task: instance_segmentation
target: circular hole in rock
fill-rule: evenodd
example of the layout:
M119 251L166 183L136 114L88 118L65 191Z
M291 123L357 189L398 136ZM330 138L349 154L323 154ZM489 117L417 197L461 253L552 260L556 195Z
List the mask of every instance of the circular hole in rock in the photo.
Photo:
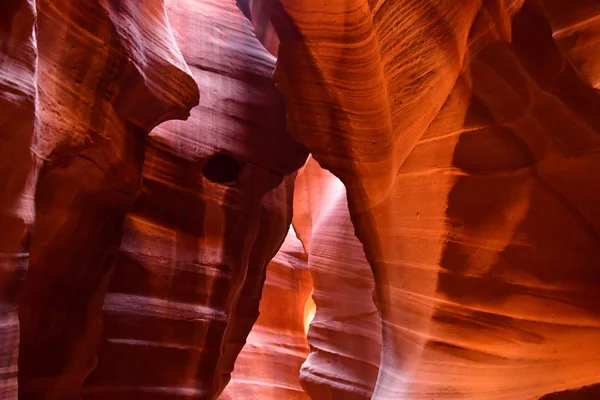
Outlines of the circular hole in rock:
M240 172L240 166L238 161L227 155L221 154L217 154L208 161L203 168L202 172L207 179L213 182L223 184L231 184L237 182Z

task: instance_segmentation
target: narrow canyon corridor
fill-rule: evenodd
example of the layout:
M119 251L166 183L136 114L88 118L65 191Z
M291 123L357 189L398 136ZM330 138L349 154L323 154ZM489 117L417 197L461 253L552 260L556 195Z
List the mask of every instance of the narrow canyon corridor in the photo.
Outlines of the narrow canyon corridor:
M600 0L1 0L0 5L0 400L600 400Z

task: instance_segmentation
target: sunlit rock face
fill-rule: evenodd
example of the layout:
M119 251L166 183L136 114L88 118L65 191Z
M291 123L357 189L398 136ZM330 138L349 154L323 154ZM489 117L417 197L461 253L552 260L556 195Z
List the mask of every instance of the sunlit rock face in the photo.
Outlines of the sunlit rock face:
M174 1L166 1L168 16L183 55L200 89L200 102L186 122L168 122L151 132L145 155L142 192L126 217L122 242L114 264L114 271L104 303L104 333L98 352L98 365L86 381L82 398L87 399L189 399L211 399L220 393L228 382L234 363L256 319L267 265L285 239L292 216L293 172L302 165L306 157L305 150L286 135L283 104L270 78L275 60L253 35L250 23L235 5L214 1Z
M381 349L381 327L380 318L373 300L374 281L372 272L366 258L361 244L355 236L348 211L344 186L335 176L320 167L311 157L297 177L295 191L293 224L308 254L308 263L314 286L312 297L316 305L316 312L308 330L308 340L311 352L302 367L301 374L302 386L312 399L370 399L377 379Z
M557 400L600 398L600 176L600 1L576 0L2 0L0 8L0 399L93 400L274 399Z
M164 120L187 118L190 109L198 103L198 89L174 41L161 1L75 1L32 1L10 0L1 4L1 95L2 185L1 198L2 316L2 341L0 386L3 399L17 399L17 374L19 398L75 399L82 381L94 366L95 346L100 329L98 317L111 259L118 244L124 215L139 186L145 137L152 128ZM19 301L20 330L16 322L16 297ZM26 269L28 278L21 284Z
M600 363L597 266L599 259L598 171L600 138L600 100L595 90L594 53L585 51L597 43L592 33L597 25L597 1L578 1L572 7L557 1L451 1L284 1L263 3L280 38L278 65L274 77L286 99L289 131L309 148L316 160L340 178L346 187L351 217L375 276L377 301L383 323L382 356L373 399L427 399L434 398L487 399L535 399L547 394L597 383Z
M300 382L300 369L309 352L306 336L306 331L314 313L314 302L309 300L312 290L312 280L307 265L307 256L304 248L294 232L290 230L280 250L268 266L260 306L260 314L247 339L246 344L237 359L231 381L219 399L224 400L251 399L249 400L272 399L307 400L311 398L303 391Z

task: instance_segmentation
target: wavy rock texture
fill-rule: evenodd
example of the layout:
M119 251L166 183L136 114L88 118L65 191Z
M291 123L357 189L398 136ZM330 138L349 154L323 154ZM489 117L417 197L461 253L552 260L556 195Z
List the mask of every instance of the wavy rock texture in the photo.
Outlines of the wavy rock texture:
M35 1L10 0L0 6L0 189L0 399L17 399L17 368L19 326L17 312L17 296L27 268L28 260L30 230L34 219L34 198L36 174L40 164L35 153L35 145L37 132L37 76L37 48L35 27Z
M301 242L297 238L293 230L290 230L280 250L269 264L260 304L260 314L248 337L247 342L236 361L232 379L219 399L226 400L249 399L249 400L274 399L305 400L310 399L301 387L299 378L301 366L308 354L308 346L306 336L305 323L310 323L311 313L314 313L314 303L308 300L312 290L312 280L307 265L307 257Z
M0 399L214 399L223 392L244 343L249 339L225 399L249 398L534 400L598 398L600 362L600 178L600 3L596 0L236 0L185 0L120 0L2 0L0 7ZM307 347L301 335L311 272L317 310L307 335L310 354L300 369ZM292 236L266 270L287 235L292 219L304 250ZM263 295L263 316L250 334ZM305 146L314 157L294 180L307 155Z
M570 2L568 8L565 3L558 0L541 0L544 10L552 28L552 36L567 59L573 65L588 84L598 89L600 88L600 59L596 56L600 50L600 3L593 0L579 0Z
M375 275L378 306L382 314L383 352L374 398L536 399L547 393L596 383L599 368L598 283L595 267L598 262L598 192L590 189L598 181L599 97L591 86L593 73L577 71L553 38L552 21L542 1L489 1L482 2L332 1L325 3L284 1L264 3L281 41L275 78L286 98L290 131L309 148L318 162L338 176L346 185L351 216ZM556 3L566 20L575 21L574 11ZM579 16L589 9L580 1Z
M171 0L166 2L169 18L183 54L203 95L188 121L165 123L152 132L145 157L142 193L126 218L123 240L114 265L114 271L104 303L105 321L104 337L98 352L98 365L85 384L82 399L214 399L227 384L237 356L258 316L259 303L267 265L283 242L292 218L293 172L303 164L307 153L287 136L282 102L270 78L275 60L252 34L251 24L233 4L216 1Z
M263 5L263 0L236 0L237 5L247 19L248 19L252 22L254 33L257 38L270 53L277 57L279 44L279 39L273 25L268 16Z
M375 275L378 307L382 315L382 351L378 382L374 394L375 398L396 398L403 396L411 371L418 362L426 341L433 310L430 300L436 292L437 265L442 249L440 235L426 233L421 224L443 225L443 194L434 198L440 205L426 208L420 203L429 193L404 190L405 183L396 178L396 172L442 106L460 71L460 63L466 51L469 28L480 5L476 2L445 2L439 5L428 2L389 1L369 2L356 0L348 2L332 1L318 7L312 2L281 2L283 9L271 2L271 19L280 36L279 58L275 78L288 103L288 121L291 132L307 146L319 163L339 177L347 188L350 211L357 235L362 242ZM427 214L427 220L416 220L419 211Z
M301 375L302 385L313 400L322 399L370 399L376 382L380 360L381 346L381 328L380 317L373 301L374 278L361 244L355 235L348 211L344 186L335 176L320 167L311 157L297 178L294 200L294 225L308 253L308 263L314 284L313 298L317 308L308 333L308 342L312 351L302 367Z
M144 135L158 123L173 118L186 118L191 107L197 104L198 90L174 42L161 2L16 1L12 0L1 5L2 67L2 153L2 175L10 177L2 189L1 231L11 236L9 241L2 237L2 315L3 320L2 381L3 399L16 399L17 350L19 345L19 398L74 399L83 379L94 366L95 344L99 329L98 318L111 255L119 240L123 216L139 185ZM15 339L18 333L14 311L14 300L19 294L20 343ZM21 278L28 267L27 278L23 285L15 285L15 278ZM35 228L30 236L28 227L33 221L35 199ZM44 164L36 186L37 171L41 160Z

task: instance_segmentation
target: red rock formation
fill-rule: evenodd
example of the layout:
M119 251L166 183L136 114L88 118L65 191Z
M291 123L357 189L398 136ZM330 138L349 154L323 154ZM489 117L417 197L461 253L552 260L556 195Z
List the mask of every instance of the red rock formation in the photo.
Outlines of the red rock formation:
M302 351L284 356L275 343L300 343L300 309L307 287L289 283L301 263L298 250L283 249L274 261L271 278L287 276L285 294L269 280L264 293L263 314L238 365L239 376L222 397L231 400L253 397L499 400L597 398L600 367L600 242L598 167L600 163L600 3L596 0L324 0L236 0L187 0L143 0L4 0L0 5L0 399L78 399L104 399L214 399L221 393L257 316L267 265L285 238L291 219L295 172L306 158L305 145L328 174L311 162L298 177L294 220L314 282L317 310L307 337L312 351L297 377ZM198 86L203 97L186 123L163 122L186 117L198 101ZM264 381L293 389L267 391Z
M279 44L279 39L269 18L264 8L263 3L264 0L236 0L236 3L245 16L251 21L254 29L254 34L268 51L275 56L277 56Z
M319 7L314 2L281 2L282 8L271 2L272 21L280 36L279 60L275 78L288 103L288 121L291 132L310 149L316 160L339 177L346 185L353 221L375 273L378 302L383 321L383 349L376 397L397 398L405 385L409 372L418 361L427 337L427 332L433 309L426 299L434 295L436 288L436 264L442 251L438 235L414 235L420 227L407 225L419 211L404 204L403 195L422 197L422 193L402 190L405 185L396 178L396 172L443 104L457 77L466 48L469 29L479 6L476 2L434 4L428 1L418 5L408 2L370 2L358 1L333 1ZM442 221L442 210L428 216L429 221ZM315 15L309 19L301 17L315 8ZM444 202L443 195L435 198Z
M546 15L552 28L552 36L558 46L569 62L573 65L588 84L596 88L600 88L600 59L596 56L600 50L600 25L599 21L600 11L600 3L593 0L577 0L569 2L568 6L563 2L556 0L541 0Z
M35 1L11 0L0 5L0 399L17 399L17 376L18 340L19 330L17 312L17 296L27 267L28 259L30 229L34 219L34 203L35 181L39 163L35 150L37 127L36 113L37 101L37 50L35 25Z
M231 381L219 399L224 400L246 399L250 400L275 399L306 400L310 399L300 386L300 368L308 354L308 345L306 339L305 321L309 323L310 306L308 302L312 289L312 280L308 271L306 254L300 242L292 230L290 230L280 250L268 266L260 306L260 314L248 338L245 346L237 359Z
M7 178L2 187L1 219L3 270L1 282L3 340L1 390L3 399L16 399L17 349L20 345L19 362L20 398L74 399L80 383L94 365L95 338L99 332L98 317L107 276L106 269L113 247L119 242L122 218L138 187L144 135L158 123L173 118L185 118L191 107L197 103L198 91L174 42L160 1L126 2L12 1L2 3L0 21L2 80L0 88L2 103L2 176ZM14 310L14 300L20 291L20 344ZM35 197L35 229L29 240L28 226L33 222L33 201ZM44 168L34 192L38 164L44 159ZM28 266L27 278L22 288L14 282L22 277Z
M268 11L281 40L276 78L287 100L289 128L322 165L338 175L346 186L353 223L375 273L379 306L383 321L383 354L374 398L506 398L533 399L552 392L597 382L598 356L597 279L593 272L598 260L598 216L593 207L600 200L593 189L599 139L599 98L590 85L592 73L579 74L558 49L543 3L536 1L395 2L335 1L326 2L270 1Z
M313 298L317 308L308 333L308 342L311 348L311 353L302 368L301 377L303 386L312 399L370 399L376 382L381 352L381 325L379 315L373 301L373 276L361 244L355 236L346 203L346 192L342 183L330 173L321 168L311 157L297 178L294 202L294 225L308 253L308 263L314 284Z
M141 195L126 218L124 236L104 304L105 316L104 338L98 353L98 365L87 381L83 399L154 399L213 398L225 388L237 357L256 318L267 265L285 238L291 219L293 172L305 161L306 151L287 136L281 100L270 79L275 62L252 34L250 23L234 5L215 1L169 0L167 4L168 15L183 54L202 93L200 103L186 123L170 122L153 131L144 164L144 183Z

